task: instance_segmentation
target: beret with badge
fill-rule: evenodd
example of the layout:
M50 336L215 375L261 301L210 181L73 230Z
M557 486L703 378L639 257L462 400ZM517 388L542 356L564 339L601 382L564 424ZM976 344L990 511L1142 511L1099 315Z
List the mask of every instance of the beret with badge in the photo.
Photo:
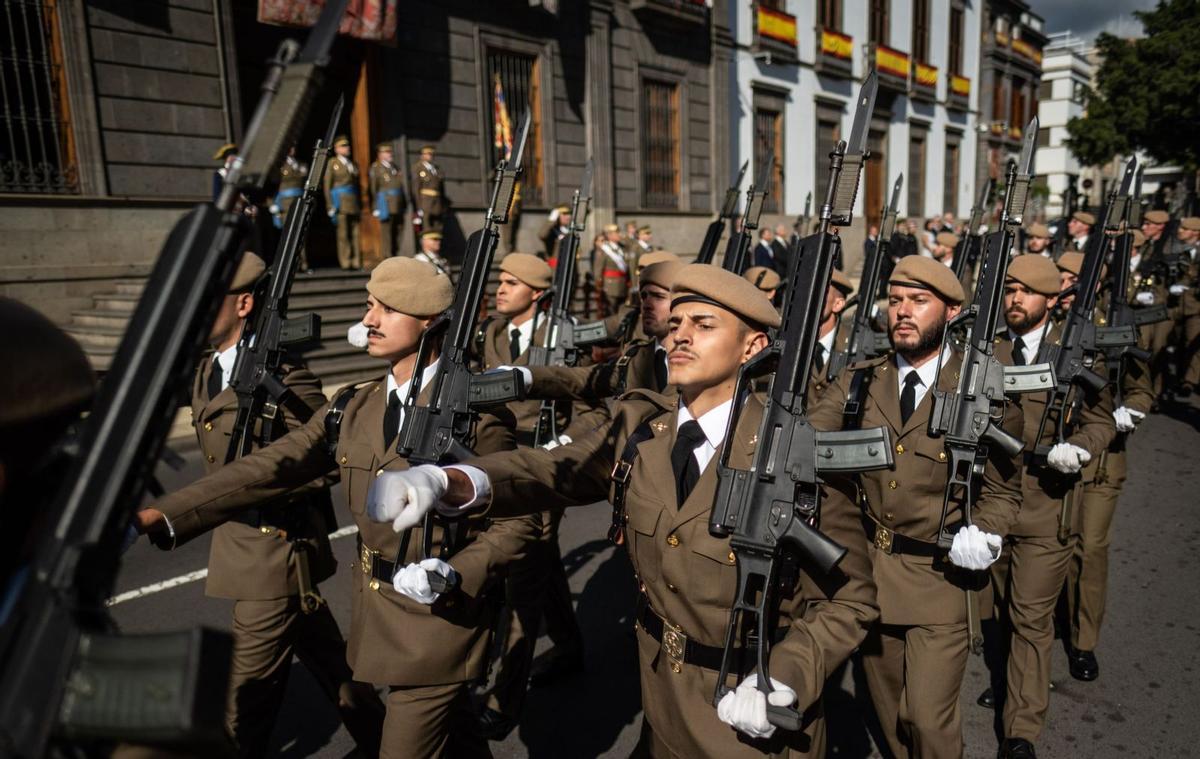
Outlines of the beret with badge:
M671 290L679 272L685 266L677 260L665 260L650 265L642 269L639 278L640 286L651 284L661 287L667 290Z
M385 259L374 268L366 286L368 293L392 309L414 317L428 317L436 315L449 308L453 300L454 290L449 278L430 263L407 257L399 256Z
M1083 211L1078 211L1073 213L1071 218L1088 226L1094 226L1096 222L1095 216L1089 212Z
M1146 212L1143 217L1144 222L1155 224L1166 224L1170 219L1169 214L1166 211L1154 209Z
M961 284L950 268L936 260L917 255L909 255L901 259L894 269L889 279L889 285L907 286L930 290L949 303L960 304L964 299L964 292Z
M672 290L672 308L681 304L697 302L710 304L733 313L746 322L757 328L777 328L781 322L779 313L753 284L738 275L719 267L707 264L689 264L681 268L676 277Z
M1010 263L1007 273L1007 280L1012 280L1020 283L1037 293L1048 296L1053 296L1058 294L1060 290L1060 279L1058 266L1048 258L1035 254L1017 255Z
M781 277L771 268L764 266L755 266L747 269L743 274L743 278L755 285L757 288L763 291L771 291L777 289L781 283Z
M500 263L500 270L512 275L525 284L532 288L539 290L544 290L551 286L553 271L547 262L534 255L516 252L508 254Z

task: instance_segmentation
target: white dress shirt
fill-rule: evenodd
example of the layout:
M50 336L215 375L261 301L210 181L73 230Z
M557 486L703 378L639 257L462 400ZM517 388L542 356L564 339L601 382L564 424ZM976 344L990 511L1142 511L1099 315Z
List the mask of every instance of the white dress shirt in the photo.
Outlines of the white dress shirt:
M221 373L221 391L229 386L233 369L237 357L238 345L236 342L234 345L227 349L216 354L216 362L217 366L214 366L214 370L219 366Z
M510 321L507 326L510 342L511 340L511 331L516 328L520 334L520 344L521 354L526 353L531 345L533 337L533 328L535 320L531 317L522 324L518 325Z
M1031 330L1028 334L1022 335L1018 335L1009 328L1008 333L1010 340L1014 340L1019 336L1023 342L1024 346L1022 353L1025 365L1036 363L1036 359L1045 330L1043 326Z
M703 472L711 461L724 438L732 407L732 398L705 413L698 418L694 418L682 401L679 406L677 416L676 433L685 422L694 420L699 424L705 435L706 441L694 448L693 454L698 464L698 471Z
M936 381L936 373L939 362L936 356L931 358L919 367L914 367L920 381L914 388L915 398L913 408L916 409L921 403L925 395ZM903 356L896 354L897 366L897 378L898 392L903 393L905 379L914 368ZM943 351L940 364L945 365L952 354L948 345Z
M397 392L402 404L406 401L411 385L411 379L407 380L402 384L397 384L393 373L389 370L386 380L386 386L387 394L384 402L389 401L393 391ZM421 386L422 391L429 384L437 370L438 362L434 361L422 371ZM397 435L403 423L405 413L402 405L397 426Z

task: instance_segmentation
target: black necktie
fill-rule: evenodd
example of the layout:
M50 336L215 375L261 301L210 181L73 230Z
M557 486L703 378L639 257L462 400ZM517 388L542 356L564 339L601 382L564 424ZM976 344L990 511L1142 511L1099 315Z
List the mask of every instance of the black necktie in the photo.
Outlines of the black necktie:
M510 330L510 359L516 361L522 353L520 343L521 334L520 329L515 327Z
M655 350L654 371L655 379L657 386L657 390L661 391L666 389L668 381L667 354L665 349L659 348Z
M207 390L210 401L215 397L223 390L223 371L218 357L214 357L207 383Z
M900 407L902 423L906 424L915 409L916 403L916 387L921 381L917 371L911 369L904 379L904 386L900 398Z
M385 451L390 448L398 433L400 424L401 414L401 401L398 391L394 390L390 393L387 408L384 415L383 424L383 435Z
M1020 336L1015 336L1012 342L1013 348L1013 364L1016 366L1026 365L1026 361L1024 353L1025 349L1025 343Z
M677 506L681 507L699 479L699 465L693 453L699 444L707 438L696 420L690 420L681 425L677 433L677 438L671 452L671 462L677 486Z
M814 362L814 366L819 374L824 368L825 364L825 360L824 356L825 352L825 347L822 343L818 342L815 347Z

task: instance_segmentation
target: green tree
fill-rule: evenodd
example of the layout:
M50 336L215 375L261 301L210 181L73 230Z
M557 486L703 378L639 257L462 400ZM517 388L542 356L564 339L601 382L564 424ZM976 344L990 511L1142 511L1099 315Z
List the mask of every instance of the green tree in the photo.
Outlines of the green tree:
M1142 150L1160 163L1177 163L1194 172L1200 165L1200 69L1200 0L1161 0L1153 10L1134 12L1143 24L1145 36L1135 40L1122 39L1106 33L1099 35L1096 44L1102 60L1096 76L1096 89L1087 94L1087 115L1068 122L1069 147L1079 160L1088 165L1104 164L1119 154Z

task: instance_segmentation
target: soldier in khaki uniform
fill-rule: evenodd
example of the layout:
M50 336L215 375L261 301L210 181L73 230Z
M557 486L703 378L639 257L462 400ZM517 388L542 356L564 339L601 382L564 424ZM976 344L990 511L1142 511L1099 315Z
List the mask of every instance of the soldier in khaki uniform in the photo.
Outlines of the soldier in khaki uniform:
M952 267L954 263L954 257L961 240L959 236L949 232L940 232L935 236L932 257L948 267ZM959 282L969 301L970 296L974 289L974 273L969 265L965 265Z
M305 185L308 179L309 167L295 159L295 147L291 146L280 169L279 186L269 208L274 226L281 229L294 202L303 194ZM307 259L307 245L302 245L299 252L298 272L311 273L312 269Z
M1133 242L1130 260L1131 274L1130 280L1133 291L1131 299L1135 307L1149 307L1168 304L1170 295L1162 273L1153 263L1156 258L1153 248L1145 234L1140 230L1132 230ZM1149 364L1152 383L1156 397L1154 409L1158 408L1158 397L1164 390L1169 361L1168 349L1170 345L1175 315L1168 311L1169 319L1145 325L1140 328L1141 338L1146 342L1151 353ZM1147 214L1163 213L1165 219L1165 213L1152 211Z
M288 679L293 653L300 658L342 714L342 718L364 753L378 752L383 709L371 687L354 682L345 658L346 645L334 617L318 594L316 584L332 576L336 567L327 535L334 528L327 479L316 479L281 502L258 505L215 529L211 545L206 595L234 600L232 629L234 645L226 723L242 757L264 756ZM254 307L253 288L267 268L257 255L247 252L243 257L209 335L213 350L200 359L192 388L192 420L209 475L225 465L237 411L237 397L228 384L244 324ZM303 367L288 365L282 380L300 402L314 411L326 403L319 379ZM275 428L282 434L301 425L298 417L281 407L283 423Z
M822 318L819 327L819 339L815 350L808 392L808 402L810 406L818 401L830 383L827 373L826 366L834 350L844 350L848 339L848 329L842 329L841 315L854 288L848 277L840 270L835 269L832 274L831 282L823 304ZM873 304L867 304L868 309Z
M600 317L604 317L617 313L629 297L631 286L631 271L625 251L619 243L619 228L614 223L604 226L603 237L593 254L592 267L592 278L597 290L597 302Z
M433 145L421 146L419 159L412 167L412 185L414 189L414 204L421 221L421 231L443 232L443 218L447 206L444 190L444 177L440 168L434 163L435 149Z
M139 523L162 548L178 546L262 503L283 497L319 477L340 475L360 535L359 560L351 566L353 605L347 660L358 679L388 686L380 756L410 758L489 754L469 710L466 687L483 674L497 604L492 593L506 565L520 556L541 527L536 516L512 520L470 519L463 544L443 558L420 559L421 529L414 529L406 556L398 556L402 537L390 527L365 518L370 487L383 473L409 469L393 445L403 420L402 403L416 369L426 393L436 366L415 367L417 343L425 326L452 303L453 291L448 279L424 263L398 256L379 263L368 282L368 309L362 323L370 330L368 352L390 363L387 377L357 387L347 401L341 395L300 427L269 446L224 467L187 488L164 497L139 514ZM484 452L512 446L511 434L495 417L483 417L476 431L475 449ZM427 571L458 580L458 588L440 595L430 589ZM345 402L336 442L329 439L326 418L330 406ZM443 529L435 524L432 544L442 545Z
M803 573L780 594L777 642L771 649L772 705L795 705L806 717L802 732L780 730L766 722L766 698L748 677L713 708L712 701L738 568L728 538L714 538L707 528L717 485L717 463L725 445L731 445L731 465L745 468L753 457L762 410L761 399L752 395L732 439L724 439L738 367L768 345L767 330L779 326L779 314L746 280L712 265L696 264L681 269L672 288L670 381L680 392L671 398L646 390L631 391L618 402L612 422L567 445L551 450L525 450L477 459L449 475L448 487L413 500L397 499L375 514L375 519L411 520L438 500L459 505L490 501L491 512L520 510L552 498L578 506L609 496L613 468L619 457L631 466L624 496L623 538L640 582L637 634L644 715L642 742L634 754L667 757L823 756L825 745L820 696L828 674L850 655L877 614L863 535L854 507L843 499L826 501L821 514L821 530L849 551L833 575L816 580ZM631 462L621 454L633 434L643 437Z
M1051 235L1047 226L1041 223L1031 223L1026 230L1025 238L1026 246L1025 254L1032 254L1041 255L1045 257L1051 257L1051 252L1050 245L1051 239Z
M407 195L402 171L394 164L392 143L384 142L376 146L377 156L369 169L369 193L373 206L372 215L380 222L381 236L381 258L387 258L397 255L401 243L404 215L407 205Z
M324 179L326 207L330 220L336 226L337 253L340 267L345 270L360 269L362 264L359 242L359 229L361 209L359 186L359 170L350 156L350 140L343 136L335 139L334 144L335 155L328 162Z
M1022 759L1034 756L1034 746L1044 726L1049 704L1050 670L1054 635L1053 616L1081 527L1081 510L1076 508L1081 482L1080 471L1109 446L1115 434L1111 392L1079 394L1080 405L1062 432L1062 442L1056 442L1057 419L1052 414L1040 436L1038 428L1048 402L1047 393L1025 394L1022 398L1024 418L1020 514L1011 529L1002 560L992 567L993 584L1004 602L1006 630L1009 636L1001 756ZM1000 345L1008 347L1013 364L1035 364L1044 353L1040 346L1058 342L1062 333L1049 317L1060 287L1059 271L1052 261L1040 256L1017 256L1009 266L1005 292L1007 330L1001 333ZM1045 459L1034 453L1040 444L1050 447ZM1097 371L1104 375L1103 361L1097 361Z
M1180 361L1184 371L1180 394L1185 397L1191 394L1200 383L1200 217L1186 217L1180 220L1177 234L1181 248L1180 253L1188 270L1186 278L1171 287L1172 293L1181 299L1181 314L1183 322L1184 354Z
M742 274L743 278L755 285L765 296L769 302L774 304L777 291L782 281L778 273L766 266L754 266L749 268Z
M1085 211L1077 211L1072 214L1067 225L1068 237L1065 250L1083 252L1096 220L1094 215Z
M952 502L945 526L956 531L949 553L937 544L948 471L943 440L928 435L934 388L954 392L963 356L949 346L938 356L946 321L958 313L965 294L951 270L930 258L914 255L900 259L888 282L888 328L894 352L853 366L839 377L814 406L809 419L820 430L841 429L845 424L843 406L857 372L867 373L860 423L862 427L886 426L891 432L895 458L894 469L865 472L838 488L861 507L860 526L870 542L868 550L881 616L860 649L872 701L890 752L897 757L962 757L963 741L959 697L968 654L967 603L979 603L983 611L991 606L984 569L993 561L1020 507L1017 464L994 447L989 452L972 515L974 529L962 526L961 503ZM1019 408L1013 403L1005 410L1004 430L1019 437L1021 426Z

